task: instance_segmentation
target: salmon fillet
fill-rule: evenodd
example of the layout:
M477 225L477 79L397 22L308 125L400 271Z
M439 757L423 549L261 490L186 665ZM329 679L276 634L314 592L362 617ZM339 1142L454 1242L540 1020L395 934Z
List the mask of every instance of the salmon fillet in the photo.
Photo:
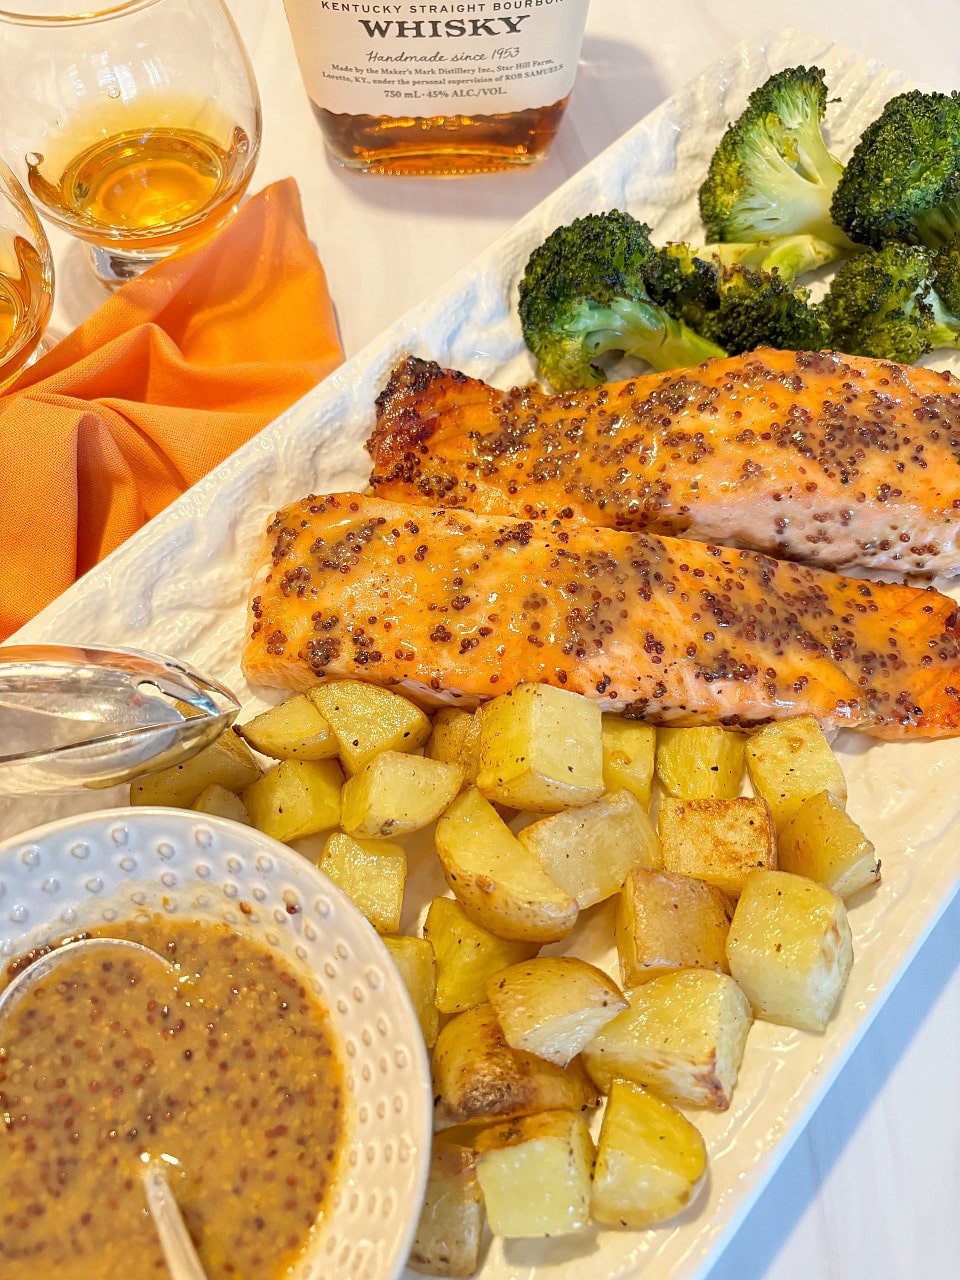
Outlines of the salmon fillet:
M834 568L858 566L945 575L960 574L960 381L945 373L834 353L803 353L762 349L749 354L573 393L549 395L532 386L504 391L412 356L397 367L377 400L376 424L367 446L373 461L372 491L387 499L536 517L578 515L593 524L662 533L760 550L779 557Z
M955 602L935 590L849 578L752 552L644 533L595 528L577 520L534 521L396 503L350 493L305 498L279 511L263 538L251 593L242 668L252 683L301 690L330 677L355 677L399 688L434 704L447 700L472 705L524 682L545 682L587 695L607 710L621 710L657 723L748 725L810 712L825 725L857 728L878 737L943 737L960 733L960 626Z

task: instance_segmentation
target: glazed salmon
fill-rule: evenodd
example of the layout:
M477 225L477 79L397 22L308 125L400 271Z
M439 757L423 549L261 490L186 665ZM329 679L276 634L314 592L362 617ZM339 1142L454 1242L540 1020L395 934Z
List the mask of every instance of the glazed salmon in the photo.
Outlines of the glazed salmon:
M810 712L825 725L860 729L877 737L943 737L960 733L960 627L955 602L935 590L850 578L747 551L644 533L595 528L581 521L536 521L409 505L344 493L304 499L279 511L264 536L251 593L242 666L252 683L302 690L328 677L356 677L421 695L429 703L459 700L468 706L527 681L544 682L588 695L606 710L622 710L658 723L749 725Z
M376 424L367 446L373 461L372 491L384 498L532 517L577 515L596 525L650 531L764 551L770 555L833 568L856 566L951 575L960 573L960 381L944 373L857 357L760 349L749 354L582 391L551 396L532 386L504 391L412 356L397 367L377 400Z

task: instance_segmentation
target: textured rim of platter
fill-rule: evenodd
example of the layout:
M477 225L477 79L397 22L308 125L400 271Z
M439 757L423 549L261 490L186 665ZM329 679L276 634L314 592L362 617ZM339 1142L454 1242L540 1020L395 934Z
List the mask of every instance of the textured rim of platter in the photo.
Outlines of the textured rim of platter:
M429 1163L432 1099L422 1033L403 981L373 929L352 902L323 872L290 848L239 823L183 810L128 807L61 819L4 841L0 848L0 965L29 949L80 930L138 918L200 919L227 924L266 945L298 974L327 1010L344 1073L344 1139L330 1196L306 1251L289 1270L290 1280L393 1280L403 1269L415 1229Z
M373 422L373 402L393 364L408 351L504 386L531 380L535 370L522 345L515 313L516 285L530 250L558 224L586 212L621 206L652 225L656 240L702 238L695 195L722 129L741 109L749 92L774 70L804 62L824 67L830 94L827 129L830 148L842 159L888 97L914 84L902 74L811 32L790 30L743 44L651 113L459 273L197 485L16 635L16 641L129 644L188 659L234 689L252 711L280 697L248 688L239 669L247 587L256 546L274 509L307 493L364 487L369 471L363 444ZM693 1114L707 1141L711 1163L707 1187L688 1212L657 1230L630 1232L599 1230L549 1241L493 1241L484 1257L480 1280L505 1280L521 1274L544 1280L578 1280L585 1264L598 1279L689 1280L702 1276L751 1207L959 886L960 854L953 832L960 812L960 740L937 743L877 743L847 732L835 740L850 787L848 809L874 842L883 867L883 884L850 905L856 955L850 982L822 1037L757 1023L751 1031L739 1083L729 1112ZM10 803L4 814L8 832L59 814L124 800L102 795ZM435 887L422 860L410 873L404 929L410 930ZM598 907L585 932L592 959L609 954L609 917ZM926 361L960 373L960 357Z

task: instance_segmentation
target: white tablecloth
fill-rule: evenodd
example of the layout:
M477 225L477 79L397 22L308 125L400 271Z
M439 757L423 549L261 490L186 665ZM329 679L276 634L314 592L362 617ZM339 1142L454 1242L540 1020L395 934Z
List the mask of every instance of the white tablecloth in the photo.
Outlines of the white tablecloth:
M298 179L311 235L325 265L347 356L353 354L444 281L637 120L738 42L767 30L805 26L946 91L960 84L960 25L955 2L872 0L812 0L800 7L773 0L729 0L725 4L678 0L655 4L629 0L592 0L575 94L551 153L541 165L528 171L456 180L378 178L346 173L328 159L297 70L280 0L229 0L253 59L264 104L264 146L252 189L292 174ZM709 1280L949 1280L960 1275L960 1092L955 1081L960 1050L960 900L953 901L823 1103L714 1267ZM101 299L86 273L79 246L52 232L59 282L53 331L67 332Z

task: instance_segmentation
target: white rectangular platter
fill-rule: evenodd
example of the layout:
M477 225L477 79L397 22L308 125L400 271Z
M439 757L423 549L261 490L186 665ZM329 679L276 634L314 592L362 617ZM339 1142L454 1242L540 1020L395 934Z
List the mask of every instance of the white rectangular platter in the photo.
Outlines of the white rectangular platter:
M771 70L805 62L824 67L831 96L827 129L831 148L842 159L887 98L909 85L903 76L809 32L790 31L740 47L639 123L464 270L223 464L17 634L16 641L126 644L188 659L232 686L252 709L278 698L247 687L239 667L251 559L274 509L305 494L364 486L369 469L363 444L373 423L374 398L396 360L409 351L504 386L531 379L535 370L522 345L515 313L516 285L530 251L557 225L585 212L620 206L650 223L656 239L702 238L695 195L720 132ZM733 1107L726 1114L696 1114L712 1156L710 1179L697 1204L675 1222L647 1232L592 1231L563 1240L490 1244L481 1280L608 1278L692 1280L704 1274L761 1190L919 946L956 892L960 881L960 742L881 744L848 733L837 739L850 787L849 809L878 847L884 883L850 907L856 958L848 987L826 1032L818 1037L759 1023L752 1029ZM2 826L6 835L66 813L124 802L120 791L52 800L7 802ZM609 947L609 919L599 908L586 933L598 957ZM427 893L431 876L424 870L411 878L411 892ZM960 357L930 362L960 372Z

